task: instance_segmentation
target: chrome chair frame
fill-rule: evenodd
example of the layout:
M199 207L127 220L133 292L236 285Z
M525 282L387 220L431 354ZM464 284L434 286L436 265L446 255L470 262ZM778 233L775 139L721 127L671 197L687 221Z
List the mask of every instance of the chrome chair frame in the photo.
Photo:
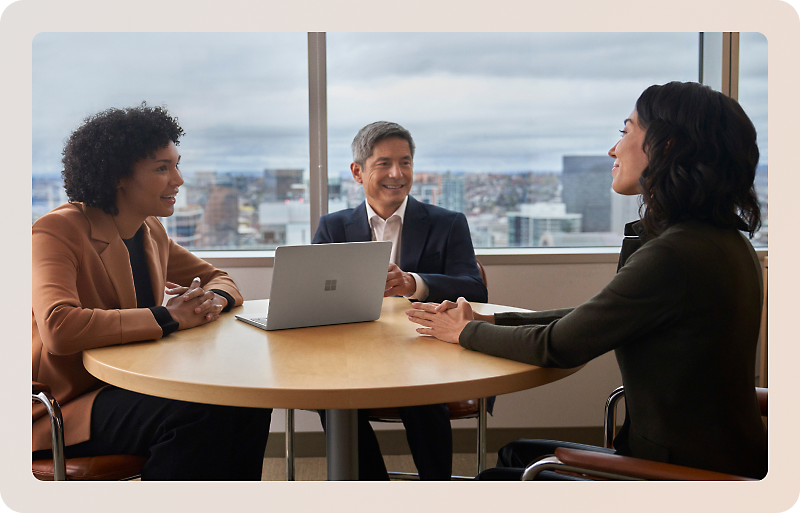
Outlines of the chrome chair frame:
M642 479L606 472L578 468L564 464L559 458L554 455L543 457L527 466L523 473L522 480L527 481L533 480L541 472L547 470L553 470L568 471L590 476L613 480L618 480L641 481ZM613 440L616 433L616 423L617 409L619 401L625 397L624 386L620 386L613 391L606 400L604 411L604 448L613 448Z
M565 448L555 448L555 454L545 456L527 466L522 475L522 481L532 480L544 470L571 472L589 478L594 477L611 480L645 480L746 481L755 479L740 476L699 469L666 463L654 462L631 457ZM618 387L611 394L606 402L604 419L605 447L613 449L613 440L616 429L616 416L618 401L624 397L624 387ZM768 389L756 387L756 394L762 416L767 416L767 401ZM611 472L605 470L607 467Z
M32 400L42 403L45 407L50 419L53 469L52 473L54 481L66 481L68 477L67 466L68 461L65 456L64 441L63 419L60 406L46 385L37 382L33 382ZM108 467L109 458L118 458L122 456L129 459L135 457L124 455L113 455L88 458L78 458L69 461L73 463L70 471L71 479L82 480L104 480L108 478L109 473L116 476L115 479L124 481L136 479L140 477L141 466L137 466L136 462L125 461L125 468ZM85 474L81 472L85 459L93 460L97 463L102 462L99 467L106 471L103 478L96 473L87 479ZM38 479L49 480L38 475L35 469L34 474ZM49 472L45 471L45 475L49 475Z
M552 470L567 471L590 476L613 480L642 481L643 479L606 472L584 469L571 466L564 464L559 458L554 455L546 456L528 465L523 473L521 480L526 481L534 480L537 475L543 471L548 470Z
M625 394L623 385L613 390L607 399L604 411L604 425L605 443L604 447L609 449L613 448L613 440L616 433L616 426L617 406L619 401L624 398Z
M63 422L60 406L55 398L48 392L40 389L39 393L32 393L32 400L36 400L42 403L45 407L50 418L51 424L52 448L54 468L54 481L66 481L66 463L64 455Z

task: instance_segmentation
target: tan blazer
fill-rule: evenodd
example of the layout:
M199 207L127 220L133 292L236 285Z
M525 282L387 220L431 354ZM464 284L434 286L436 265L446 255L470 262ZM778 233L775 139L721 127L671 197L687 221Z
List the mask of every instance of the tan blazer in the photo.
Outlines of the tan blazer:
M78 203L62 205L35 222L32 231L32 380L47 384L62 408L66 446L89 440L91 409L96 395L105 384L89 374L82 365L82 351L86 349L160 338L163 332L148 308L138 308L128 252L111 216L98 209ZM200 277L203 288L214 288L228 292L239 306L244 301L235 284L226 273L215 268L172 241L156 217L149 217L144 224L144 247L156 305L163 303L165 280L188 286L194 277ZM33 450L50 449L50 422L43 406L37 403L33 409Z

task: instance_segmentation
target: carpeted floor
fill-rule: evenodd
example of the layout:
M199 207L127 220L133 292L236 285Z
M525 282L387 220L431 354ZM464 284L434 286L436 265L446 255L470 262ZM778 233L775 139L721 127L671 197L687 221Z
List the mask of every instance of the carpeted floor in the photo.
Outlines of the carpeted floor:
M302 481L326 480L326 459L321 457L313 458L295 458L295 480ZM281 481L286 480L286 467L284 458L265 458L262 473L262 481ZM453 471L455 475L468 476L475 476L477 469L476 454L454 454L453 463ZM410 455L389 455L384 457L388 470L399 472L415 472L416 470ZM494 454L487 454L487 467L491 468L495 466L498 454Z

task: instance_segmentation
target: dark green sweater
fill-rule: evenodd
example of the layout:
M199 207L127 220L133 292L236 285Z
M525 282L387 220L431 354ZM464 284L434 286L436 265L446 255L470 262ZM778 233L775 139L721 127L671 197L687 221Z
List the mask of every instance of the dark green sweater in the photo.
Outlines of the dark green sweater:
M645 242L635 237L625 238L618 275L597 295L577 308L527 313L496 314L496 325L472 320L460 334L460 344L466 348L539 366L572 368L614 349L626 391L626 420L614 444L620 454L746 476L763 477L767 471L766 436L754 391L755 355L759 332L763 288L760 265L750 242L738 230L726 230L700 223L682 223L669 228L662 235ZM626 226L627 233L643 235L640 224ZM631 253L630 246L642 246Z

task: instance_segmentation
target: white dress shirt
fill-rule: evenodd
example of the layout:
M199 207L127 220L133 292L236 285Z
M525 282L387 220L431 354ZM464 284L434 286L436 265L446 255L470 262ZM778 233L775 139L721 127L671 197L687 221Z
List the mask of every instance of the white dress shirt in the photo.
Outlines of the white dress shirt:
M396 264L400 254L401 239L404 216L407 205L408 199L407 195L403 202L394 213L385 220L373 210L367 201L365 201L367 216L371 229L373 241L392 241L392 248L390 258L390 263ZM416 285L416 290L414 294L405 297L409 299L415 299L423 302L427 297L429 293L429 289L425 281L417 273L408 273L414 278Z

